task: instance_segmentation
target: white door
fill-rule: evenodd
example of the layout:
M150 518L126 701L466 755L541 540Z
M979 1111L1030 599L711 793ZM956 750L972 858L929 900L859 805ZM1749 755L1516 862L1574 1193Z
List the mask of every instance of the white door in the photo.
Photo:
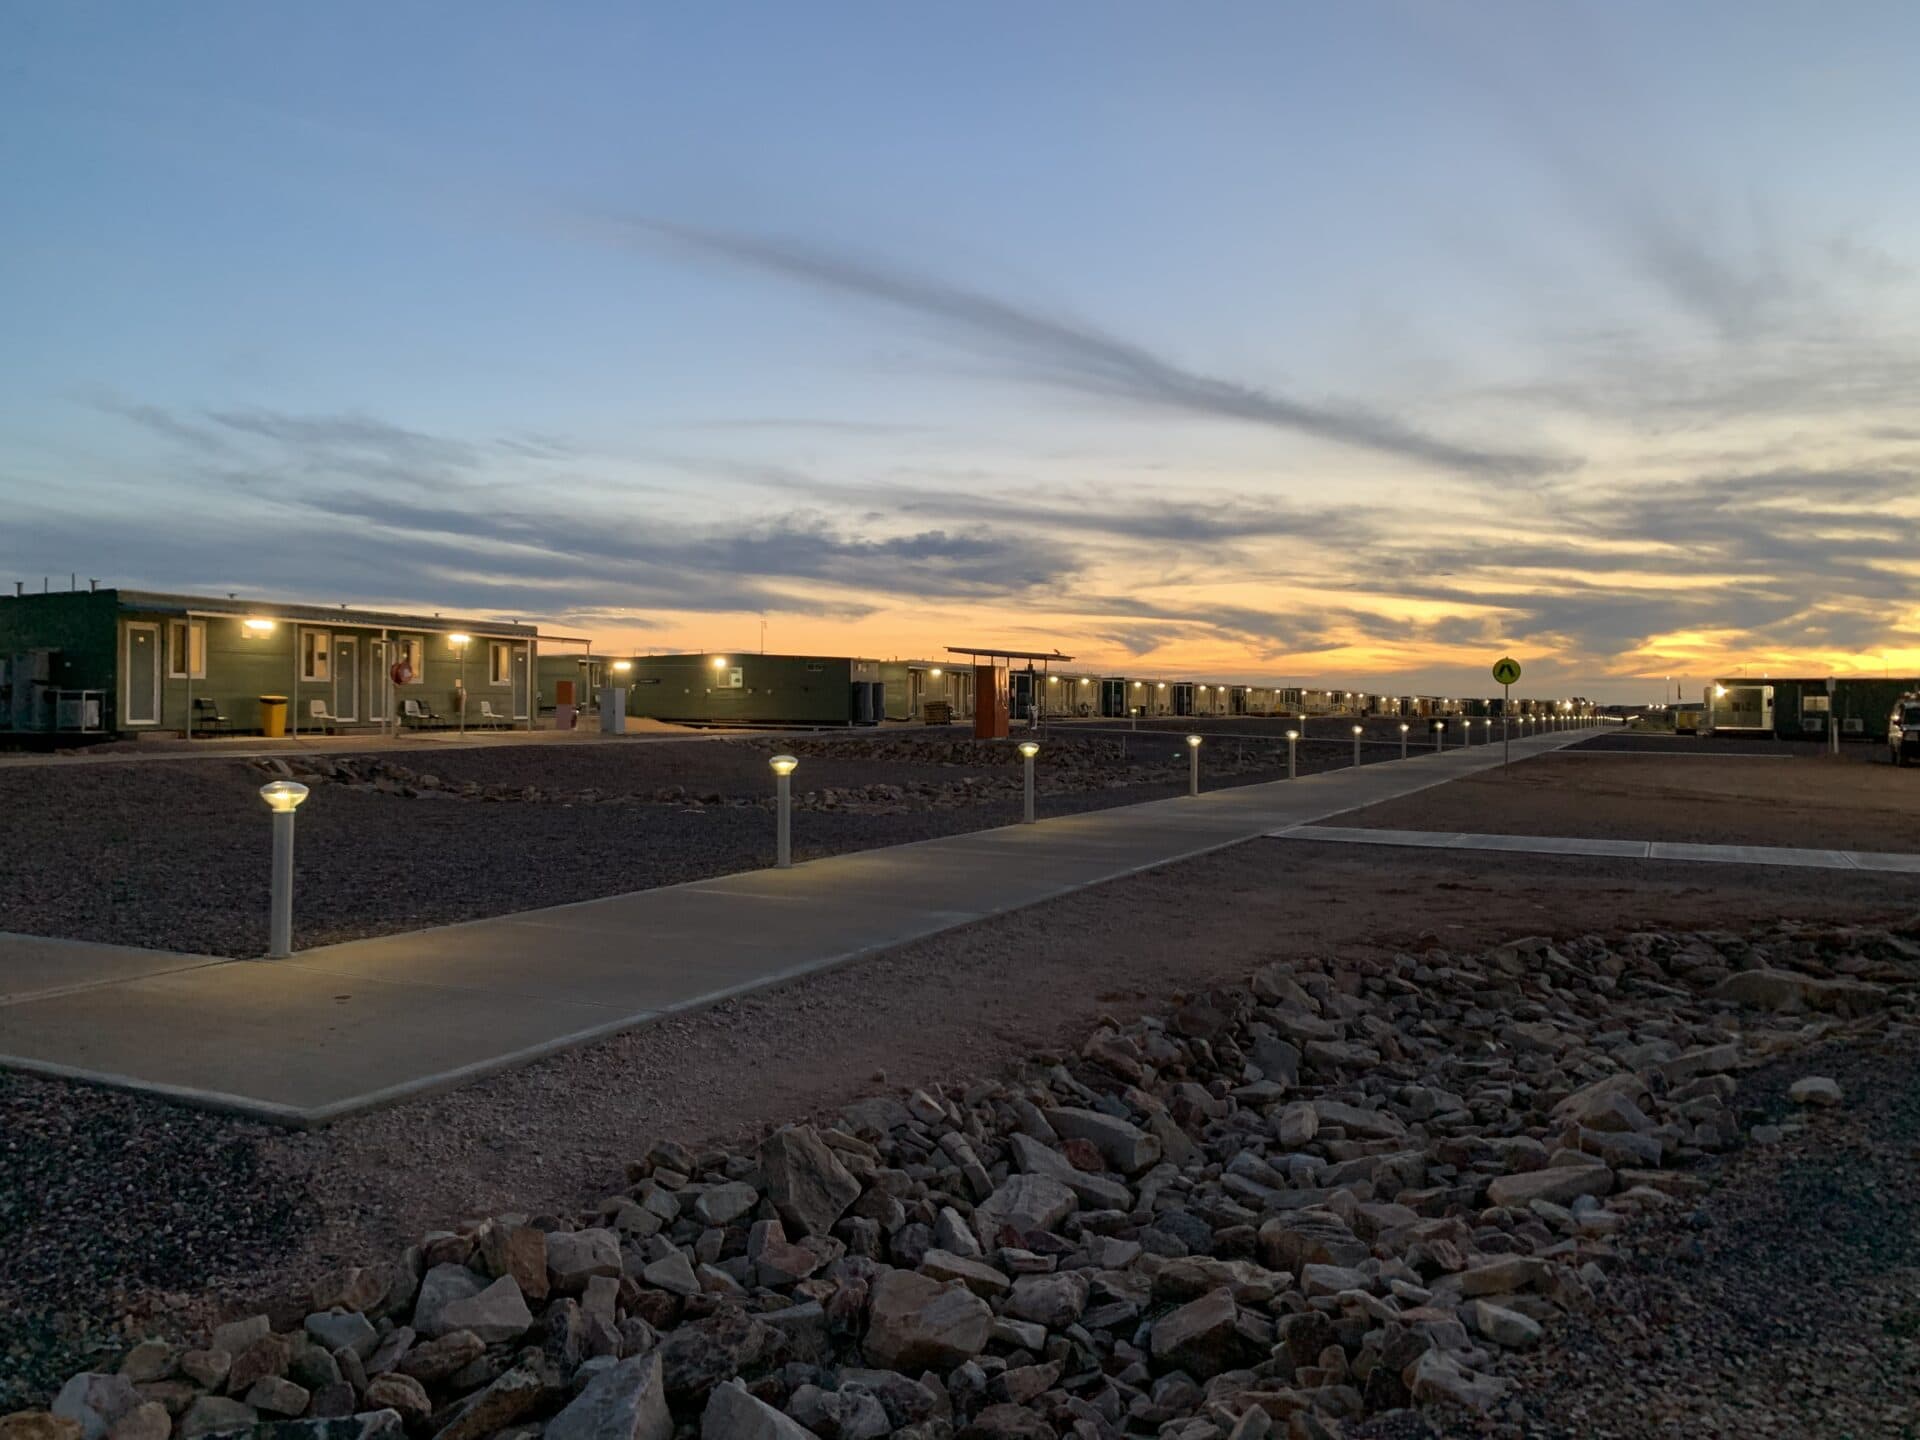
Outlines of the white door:
M512 712L514 720L525 721L528 716L529 682L529 646L517 644L510 647L510 662L512 689Z
M159 724L161 700L161 670L158 624L149 622L128 622L125 632L123 723L129 726L149 726Z
M356 636L335 634L332 639L334 687L332 711L335 718L344 721L358 721L361 680Z
M387 641L371 638L368 642L369 657L367 673L368 677L369 710L368 719L369 723L383 723L390 717L392 708L391 702L388 651Z

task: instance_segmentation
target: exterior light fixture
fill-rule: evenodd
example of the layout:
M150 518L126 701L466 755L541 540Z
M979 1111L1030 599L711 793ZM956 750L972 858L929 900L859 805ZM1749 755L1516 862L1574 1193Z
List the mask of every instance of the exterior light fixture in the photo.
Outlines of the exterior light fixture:
M1050 675L1048 678L1048 683L1052 685L1057 685L1059 682L1059 677L1055 675Z
M1356 724L1352 727L1353 745L1353 763L1356 768L1361 764L1361 749L1363 729L1362 725Z
M1285 732L1288 748L1288 780L1297 779L1297 743L1300 733L1297 729L1289 729Z
M790 777L800 761L792 755L782 754L770 758L769 765L777 777L777 813L776 868L791 868L791 794Z
M1041 746L1031 739L1019 743L1017 749L1023 760L1023 824L1036 824L1036 802L1035 759Z
M276 622L271 619L255 617L243 620L242 627L245 634L251 637L260 637L272 633L276 627Z
M726 668L728 662L726 656L713 656L710 662L712 668L717 670Z
M937 678L944 674L941 667L935 666L930 669L930 677Z
M1190 795L1197 796L1200 792L1200 779L1199 766L1200 748L1204 740L1201 735L1189 733L1185 738L1190 754Z
M309 788L297 782L286 780L277 780L261 787L259 794L270 810L277 814L282 813L290 814L298 808L309 795Z
M630 672L632 668L632 661L624 659L612 661L612 668L615 672L623 674Z
M1408 757L1408 750L1410 725L1404 722L1399 725L1401 757L1404 761Z
M291 954L293 859L295 812L309 794L308 787L293 781L277 780L262 786L259 794L272 813L269 959L285 958Z
M448 635L447 639L451 645L463 649L471 642L471 635L456 632Z

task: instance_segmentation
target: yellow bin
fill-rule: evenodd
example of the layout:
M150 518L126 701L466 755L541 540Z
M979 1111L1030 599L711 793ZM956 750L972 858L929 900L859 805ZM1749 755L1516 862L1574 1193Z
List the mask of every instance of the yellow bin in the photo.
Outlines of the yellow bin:
M273 738L286 736L288 697L273 695L263 695L258 697L261 710L262 733L266 737Z

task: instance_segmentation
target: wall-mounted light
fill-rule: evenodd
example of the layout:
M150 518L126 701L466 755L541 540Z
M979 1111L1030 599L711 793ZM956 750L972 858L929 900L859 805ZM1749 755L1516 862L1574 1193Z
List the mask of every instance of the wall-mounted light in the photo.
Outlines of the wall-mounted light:
M943 672L941 667L936 666L931 668L929 673L932 677L937 678L941 676Z
M632 660L621 659L612 662L612 669L617 673L624 674L630 672L632 668Z
M472 636L464 633L452 633L447 636L449 644L463 650L470 644Z
M726 668L728 661L726 656L713 656L710 662L712 667L717 670Z
M262 618L249 618L242 621L243 632L250 637L262 637L273 632L276 627L276 622L270 619Z

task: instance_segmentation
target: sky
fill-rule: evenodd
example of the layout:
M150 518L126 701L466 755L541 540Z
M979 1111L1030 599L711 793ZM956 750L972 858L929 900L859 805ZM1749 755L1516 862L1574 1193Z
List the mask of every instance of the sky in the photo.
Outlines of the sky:
M1920 197L1911 180L1920 6L1755 3L960 4L331 3L323 6L0 2L0 579L115 584L531 619L604 648L929 656L957 644L1059 650L1105 672L1482 695L1502 653L1526 666L1522 688L1640 703L1725 673L1920 673Z

